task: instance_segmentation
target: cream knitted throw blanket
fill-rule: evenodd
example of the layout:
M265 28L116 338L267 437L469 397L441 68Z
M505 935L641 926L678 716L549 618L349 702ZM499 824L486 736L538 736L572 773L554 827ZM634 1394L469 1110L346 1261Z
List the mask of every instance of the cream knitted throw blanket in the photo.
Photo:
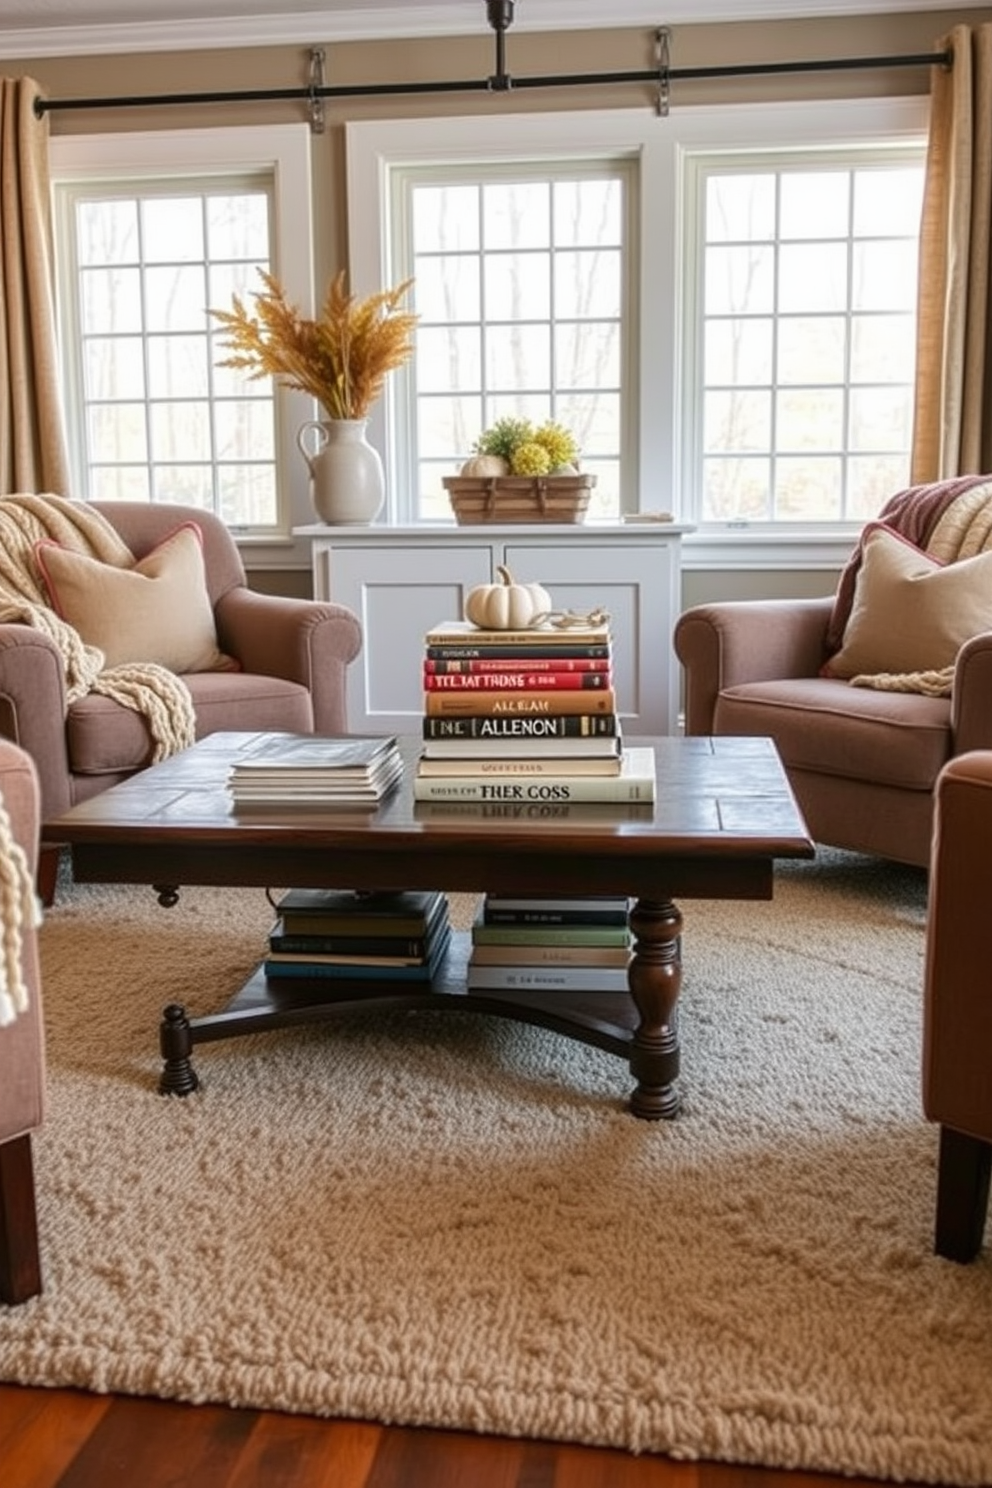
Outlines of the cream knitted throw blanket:
M984 481L951 500L937 521L924 550L944 564L969 558L992 549L992 481ZM851 685L891 691L910 692L938 697L951 695L955 668L953 664L945 668L907 673L885 673L857 676L851 679Z
M91 691L108 697L145 718L153 741L153 762L191 745L195 737L195 716L188 688L181 678L157 663L133 663L105 669L103 652L85 644L79 634L49 607L47 593L33 553L35 543L44 537L120 568L132 567L135 558L103 515L87 505L55 495L15 494L0 499L0 621L28 624L44 633L58 648L65 666L67 702L71 704Z
M5 804L0 795L0 1027L12 1023L18 1014L27 1011L28 993L23 971L24 927L40 925L41 911L25 851L15 839Z

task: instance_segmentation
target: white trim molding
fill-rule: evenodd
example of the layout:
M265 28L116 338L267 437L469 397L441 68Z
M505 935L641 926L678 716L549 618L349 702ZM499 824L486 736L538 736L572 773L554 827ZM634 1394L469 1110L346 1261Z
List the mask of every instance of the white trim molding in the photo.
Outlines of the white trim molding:
M236 4L203 0L196 15L180 0L158 3L154 20L143 0L6 0L0 20L0 52L7 61L25 58L262 47L451 36L492 36L482 0L433 0L429 3L368 3L364 0L297 0L280 14L273 0L236 0ZM651 0L541 0L522 0L515 13L511 33L650 27L859 15L867 8L858 0L675 0L665 6ZM876 13L909 13L959 8L953 0L875 0L870 9ZM526 72L526 55L515 52L510 71Z

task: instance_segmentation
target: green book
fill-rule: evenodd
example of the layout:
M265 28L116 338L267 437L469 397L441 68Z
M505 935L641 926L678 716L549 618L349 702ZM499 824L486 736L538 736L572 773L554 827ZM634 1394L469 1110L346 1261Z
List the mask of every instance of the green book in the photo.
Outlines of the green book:
M487 945L627 946L631 944L630 929L625 925L594 925L588 926L554 925L527 926L484 923L481 913L472 926L472 940L474 944Z

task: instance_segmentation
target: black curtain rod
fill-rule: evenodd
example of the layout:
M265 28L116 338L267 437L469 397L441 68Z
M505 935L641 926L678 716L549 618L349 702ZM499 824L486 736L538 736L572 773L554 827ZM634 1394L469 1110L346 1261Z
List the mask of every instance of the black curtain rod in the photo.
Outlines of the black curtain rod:
M685 68L661 67L649 70L515 77L502 72L491 78L464 81L353 85L312 85L278 89L54 99L36 98L34 108L38 117L58 111L294 100L311 103L322 98L376 97L471 92L510 92L531 89L627 83L647 83L664 86L675 81L793 74L916 66L951 66L952 51L930 53Z

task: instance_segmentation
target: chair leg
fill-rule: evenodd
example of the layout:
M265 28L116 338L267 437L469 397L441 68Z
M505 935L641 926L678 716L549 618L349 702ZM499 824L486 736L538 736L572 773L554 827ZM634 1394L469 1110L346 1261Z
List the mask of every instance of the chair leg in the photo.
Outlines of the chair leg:
M977 1256L982 1244L987 1212L992 1171L992 1143L964 1134L944 1125L940 1129L935 1237L935 1253L948 1259L964 1263L970 1262Z
M44 907L50 907L54 902L62 848L58 845L43 844L39 849L37 875L37 891Z
M18 1304L41 1292L42 1286L30 1133L0 1144L0 1299L9 1304Z

